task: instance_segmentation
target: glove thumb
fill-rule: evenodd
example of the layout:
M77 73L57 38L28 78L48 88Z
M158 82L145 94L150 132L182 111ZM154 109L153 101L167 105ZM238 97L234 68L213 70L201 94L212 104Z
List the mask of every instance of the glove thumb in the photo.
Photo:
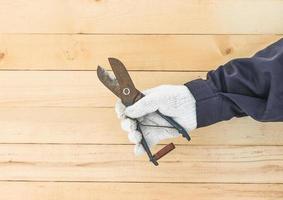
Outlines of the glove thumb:
M131 118L139 118L150 113L155 112L158 108L156 101L152 97L151 95L148 95L144 97L131 106L127 107L125 110L125 115Z

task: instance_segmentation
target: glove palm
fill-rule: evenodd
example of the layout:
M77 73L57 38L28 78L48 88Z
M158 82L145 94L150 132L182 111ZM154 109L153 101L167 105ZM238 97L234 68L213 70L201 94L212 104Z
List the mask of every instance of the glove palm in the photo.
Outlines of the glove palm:
M135 154L138 155L144 153L144 149L140 143L141 139L141 133L136 130L137 124L136 119L140 122L141 126L140 126L146 141L150 147L158 143L162 140L179 136L180 135L176 129L167 127L172 127L169 123L154 112L158 110L163 114L169 116L185 128L189 132L196 128L196 122L195 99L188 89L188 88L182 85L162 85L157 87L144 91L145 96L133 105L126 108L119 100L116 105L116 111L118 116L121 120L122 129L128 132L128 137L130 141L136 144L135 149Z

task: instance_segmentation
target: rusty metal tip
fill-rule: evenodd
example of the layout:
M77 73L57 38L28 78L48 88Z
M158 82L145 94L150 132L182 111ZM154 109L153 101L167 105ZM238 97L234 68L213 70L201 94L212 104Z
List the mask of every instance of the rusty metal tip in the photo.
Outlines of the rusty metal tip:
M102 72L106 71L104 68L98 65L97 67L97 71L101 71Z
M107 71L103 68L98 65L97 68L97 75L99 78L100 80L103 76L103 75L107 74Z
M103 68L98 65L97 68L97 74L101 73L103 70Z
M118 59L113 57L109 57L108 60L110 64L110 65L116 63L120 63L122 62Z
M109 62L112 60L117 60L119 59L112 57L110 57L108 58Z
M114 75L109 73L107 70L99 66L97 68L97 74L99 78L99 79L103 80L101 79L107 79L112 81L116 81L116 79Z

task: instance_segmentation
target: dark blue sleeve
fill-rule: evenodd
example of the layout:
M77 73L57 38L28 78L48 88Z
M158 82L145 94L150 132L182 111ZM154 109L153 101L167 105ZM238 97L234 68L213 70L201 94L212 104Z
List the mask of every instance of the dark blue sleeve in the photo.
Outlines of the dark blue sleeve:
M242 58L233 60L213 71L208 72L206 80L198 79L185 84L193 94L196 100L197 122L198 127L202 127L221 121L230 119L233 117L237 117L250 116L256 120L265 122L270 121L283 121L283 39L282 39L260 51L250 58Z

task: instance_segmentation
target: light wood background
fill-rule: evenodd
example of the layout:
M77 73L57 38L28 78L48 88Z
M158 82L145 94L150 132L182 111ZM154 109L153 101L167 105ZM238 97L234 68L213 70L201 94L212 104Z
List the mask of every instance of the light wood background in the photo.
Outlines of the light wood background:
M107 57L118 57L126 64L138 88L143 89L166 83L171 84L179 84L205 76L207 71L214 69L233 58L250 56L283 36L283 0L180 0L176 1L146 0L79 0L0 0L0 195L0 200L106 200L110 199L163 200L171 199L222 200L283 200L283 123L259 123L249 118L235 119L228 122L223 122L191 132L192 142L188 143L181 138L175 139L177 149L160 161L160 167L151 166L146 157L134 157L133 152L133 145L128 142L127 137L121 130L113 108L115 97L98 82L95 68L99 64L109 69Z

